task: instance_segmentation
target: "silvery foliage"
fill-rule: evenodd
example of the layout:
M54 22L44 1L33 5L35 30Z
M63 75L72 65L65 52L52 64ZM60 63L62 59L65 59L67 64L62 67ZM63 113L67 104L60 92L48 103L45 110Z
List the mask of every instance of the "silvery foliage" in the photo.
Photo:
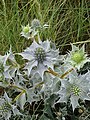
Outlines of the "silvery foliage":
M11 98L9 98L6 92L5 92L3 97L1 98L0 99L0 120L6 119L4 120L9 120L9 118L11 117L12 111L14 115L21 115L21 114L17 108L17 106L11 104Z
M78 101L79 99L86 100L90 100L90 71L83 75L78 75L77 70L81 70L80 69L86 62L90 61L85 52L85 50L84 45L80 48L72 44L72 51L71 51L66 55L59 55L59 50L57 49L56 48L55 44L48 40L44 41L41 41L41 40L38 33L38 39L37 43L34 38L31 45L24 50L24 52L14 54L11 49L11 46L9 51L4 55L0 55L0 85L4 90L0 96L0 115L1 119L9 120L12 114L17 115L17 114L22 115L22 111L24 111L24 107L26 102L28 102L32 105L32 102L41 100L42 99L43 99L45 103L52 95L56 95L54 102L52 106L54 107L54 105L58 102L68 102L68 99L70 99L73 110L74 111L76 107L80 106L79 105ZM29 39L31 34L30 33L30 29L32 29L32 31L39 31L38 29L42 28L40 22L36 19L35 18L32 22L30 28L29 25L25 27L26 26L23 27L22 36ZM23 66L18 64L15 58L16 54L20 55L25 60L26 60L24 67ZM14 92L18 92L18 95L12 99L9 93L12 88ZM6 88L10 89L9 91L4 88ZM20 110L17 109L17 105L18 106ZM73 69L70 72L69 69Z
M59 98L58 102L66 102L67 104L67 100L70 98L73 110L73 112L75 108L79 106L78 100L81 99L84 101L85 100L90 100L90 95L89 97L90 91L89 92L90 86L90 80L87 79L90 78L90 72L87 74L83 75L83 78L82 75L78 75L75 71L75 73L71 73L66 79L62 80L61 81L61 88L57 93L59 94L60 100Z
M8 51L5 55L5 64L8 60L9 63L5 65L5 75L4 73L6 79L7 78L12 78L13 76L13 79L16 75L15 76L16 72L18 76L19 74L20 76L20 70L19 72L20 66L15 59L15 55L13 53L11 49L11 46L9 52Z
M19 53L23 58L24 59L28 60L24 69L27 69L28 71L28 76L30 75L31 71L33 68L36 69L35 73L39 73L39 74L42 78L43 80L43 76L44 72L48 70L48 68L52 68L50 69L54 70L54 65L57 60L59 56L59 51L57 48L56 50L51 48L50 43L50 41L49 40L43 41L45 42L39 41L39 43L38 43L34 40L32 44L31 43L30 47L27 48L23 51L25 52Z

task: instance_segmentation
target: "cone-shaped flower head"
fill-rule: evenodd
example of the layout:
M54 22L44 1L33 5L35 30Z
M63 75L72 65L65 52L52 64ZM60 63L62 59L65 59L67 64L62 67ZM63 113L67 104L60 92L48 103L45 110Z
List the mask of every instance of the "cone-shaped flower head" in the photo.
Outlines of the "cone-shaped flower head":
M30 75L32 68L36 66L36 70L38 74L39 73L41 77L43 77L44 71L45 71L49 68L53 69L54 64L57 59L58 55L59 55L59 51L57 50L53 50L50 45L50 43L48 40L43 42L40 41L39 44L35 41L33 41L33 42L30 47L29 47L25 50L23 51L25 52L19 53L19 54L23 56L23 58L28 60L27 65L26 63L25 69L29 70L28 71L28 75Z
M79 70L79 69L83 67L83 66L86 62L90 62L90 61L87 57L87 53L86 55L85 50L84 46L85 48L84 44L81 48L75 46L75 45L72 44L72 51L70 51L70 54L69 52L66 60L65 59L66 63L67 63L67 62L71 65Z
M29 24L25 26L22 26L22 32L20 33L21 35L22 36L28 39L33 38L37 33L37 31L36 31L29 26Z
M85 74L82 78L81 74L79 77L76 73L74 75L72 74L69 75L69 81L68 79L62 80L61 81L61 89L58 93L60 96L59 102L66 102L67 104L67 100L70 98L73 110L73 112L75 108L79 105L78 102L79 98L83 100L90 100L90 98L88 94L89 94L90 84L90 83L87 79L89 75L86 76Z
M20 33L22 37L23 36L28 39L30 38L30 32L32 32L32 30L29 25L29 24L25 26L22 26L22 32Z
M22 26L22 32L20 33L21 35L22 36L28 39L33 38L36 34L37 36L38 31L34 31L36 30L34 29L33 28L29 26L29 24L25 26Z
M43 63L43 62L46 58L46 54L44 49L39 47L40 48L36 48L34 55L35 55L35 59L39 62L37 63Z
M81 62L83 59L84 61L84 56L83 58L84 54L79 52L78 50L77 52L73 53L72 56L72 60L76 62L77 64Z
M40 22L38 19L34 19L31 23L31 27L34 29L41 27Z
M23 31L24 33L28 33L29 31L29 26L25 26L24 28L23 26Z

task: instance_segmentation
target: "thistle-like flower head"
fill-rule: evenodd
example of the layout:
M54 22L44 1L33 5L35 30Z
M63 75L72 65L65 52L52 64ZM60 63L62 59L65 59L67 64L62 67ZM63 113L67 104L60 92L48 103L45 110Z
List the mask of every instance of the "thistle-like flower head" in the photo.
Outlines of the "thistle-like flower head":
M40 22L38 19L34 19L31 23L31 27L34 29L41 27Z
M30 32L32 31L30 27L29 28L29 24L25 26L22 26L22 29L21 36L23 36L28 39L30 38Z
M68 79L62 80L61 81L61 89L58 93L60 96L59 102L68 102L66 101L70 98L73 110L73 112L75 108L79 105L78 102L79 99L86 100L90 100L90 96L88 95L89 93L90 82L86 79L89 77L85 75L84 74L83 79L81 75L79 76L75 73L74 75L72 74L69 75L69 81Z
M29 25L28 25L24 27L23 26L23 31L24 33L28 33L30 28L29 29Z
M39 63L43 63L43 62L46 58L46 54L44 49L40 47L36 48L34 52L35 58L38 62Z
M52 49L50 45L50 43L48 40L43 42L40 41L40 43L38 43L35 41L33 41L33 42L30 47L29 47L25 50L23 50L25 51L19 54L22 55L24 59L27 59L28 61L25 67L25 69L29 70L28 71L28 75L30 75L32 68L36 66L36 72L40 74L41 77L43 77L44 72L49 68L53 69L55 61L56 61L59 54L59 51L57 49L55 50Z
M84 45L80 48L75 46L75 45L72 44L72 51L69 52L66 60L65 59L66 63L68 63L79 70L81 68L82 68L85 63L90 61L87 57L87 54L85 52L85 46Z
M31 27L29 25L29 24L25 26L22 26L22 32L20 33L21 35L22 36L28 39L33 38L36 34L37 36L38 31L37 31Z

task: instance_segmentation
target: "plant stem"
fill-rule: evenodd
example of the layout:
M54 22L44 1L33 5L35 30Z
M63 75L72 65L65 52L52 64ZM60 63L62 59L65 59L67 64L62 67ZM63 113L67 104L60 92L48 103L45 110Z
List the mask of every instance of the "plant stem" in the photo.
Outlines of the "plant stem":
M62 79L67 75L75 69L72 68L66 72L62 75L61 76L60 78Z
M26 91L24 89L19 87L15 85L10 85L10 86L18 89L22 91Z
M25 89L19 87L15 85L12 85L10 86L18 89L22 91L19 95L16 96L12 102L14 102L21 96L22 96L23 93L26 93Z
M23 93L25 93L24 89L19 95L17 95L13 101L14 102L21 96L22 96Z
M75 69L72 68L66 72L62 75L60 75L54 71L50 69L48 69L48 72L55 76L56 76L62 79L67 75Z

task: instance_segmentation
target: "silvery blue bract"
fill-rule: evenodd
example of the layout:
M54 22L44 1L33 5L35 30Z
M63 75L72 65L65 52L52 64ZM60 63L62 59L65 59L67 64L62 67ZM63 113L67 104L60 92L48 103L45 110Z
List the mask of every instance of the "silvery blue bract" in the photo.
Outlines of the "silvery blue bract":
M80 74L80 76L77 75L77 73L72 73L74 74L70 74L69 77L69 78L61 80L61 88L58 92L60 98L58 102L66 102L66 104L69 98L70 98L73 110L73 112L75 108L79 105L78 102L79 99L86 100L90 100L89 91L90 93L89 88L90 90L90 83L87 79L89 75L90 77L90 73L88 76L84 75L83 74L83 78Z
M45 101L46 100L53 94L57 94L56 93L60 88L60 79L57 77L55 77L47 72L44 74L43 82L40 76L38 75L40 74L35 74L34 76L30 78L30 81L32 85L32 87L28 88L26 88L27 100L30 104L31 103L34 101L38 101L42 99Z
M56 61L59 55L59 51L57 50L58 49L54 50L50 47L50 43L48 40L43 42L41 40L38 44L36 41L32 41L34 42L31 44L32 45L23 51L25 52L19 53L23 58L24 59L28 60L24 69L27 69L28 71L28 76L30 75L31 71L33 68L36 69L36 72L37 74L38 72L43 79L43 75L46 70L48 70L48 68L51 68L53 71L55 62Z
M13 53L12 54L11 46L9 52L7 52L4 56L4 74L5 78L9 78L12 79L10 78L15 77L16 72L18 74L16 75L20 75L19 68L20 70L20 66L15 59L15 57ZM9 62L8 64L6 63Z

